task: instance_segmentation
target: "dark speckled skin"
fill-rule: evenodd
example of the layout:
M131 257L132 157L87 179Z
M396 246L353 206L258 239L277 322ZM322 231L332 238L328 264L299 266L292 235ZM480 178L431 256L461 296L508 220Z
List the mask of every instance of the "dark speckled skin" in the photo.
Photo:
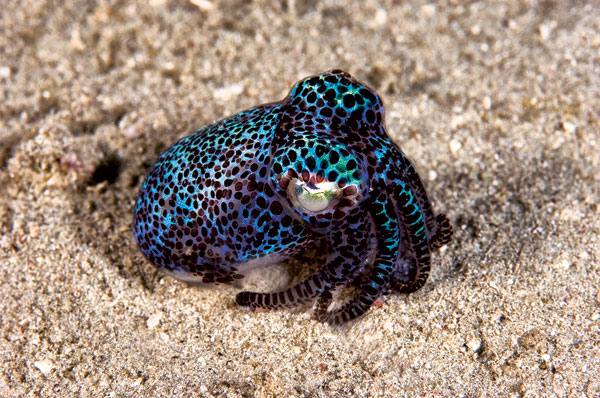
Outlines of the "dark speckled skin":
M389 138L384 127L384 106L376 93L343 71L335 70L299 81L282 102L257 106L205 127L182 139L162 154L141 188L135 208L134 221L135 238L144 255L158 268L178 278L189 281L228 282L238 278L252 260L288 258L319 242L325 242L329 251L326 263L319 271L288 289L274 293L242 292L235 297L238 304L252 308L275 308L288 307L319 297L317 317L332 324L339 324L362 315L383 294L394 292L408 293L419 289L428 278L431 252L451 240L452 231L449 221L443 214L434 215L423 186L412 164ZM331 291L354 281L361 287L357 296L339 308L329 311Z

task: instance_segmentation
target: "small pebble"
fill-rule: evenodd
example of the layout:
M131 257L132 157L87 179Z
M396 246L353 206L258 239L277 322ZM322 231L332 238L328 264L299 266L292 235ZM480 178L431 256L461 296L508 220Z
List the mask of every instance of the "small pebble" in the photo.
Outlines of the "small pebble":
M244 89L243 83L237 83L231 85L222 87L214 90L213 94L215 98L219 100L226 101L242 93Z
M81 36L81 33L79 29L74 29L71 31L71 35L70 44L71 48L77 51L83 51L86 49L86 45Z
M491 99L489 96L485 96L482 101L482 105L485 110L490 110L491 108Z
M571 134L575 133L577 127L576 126L576 125L570 122L563 122L562 125L563 130L567 133Z
M471 338L467 343L467 347L472 351L478 351L481 347L481 340L477 338Z
M544 361L549 362L551 360L551 356L550 355L546 353L547 354L544 354L541 356Z
M553 29L552 28L549 24L541 24L538 28L541 39L545 41L546 40L547 40L552 32Z
M143 132L142 124L140 123L136 123L132 125L123 130L123 134L129 139L133 139L142 135L144 131Z
M466 119L464 115L462 114L458 114L460 115L453 115L450 122L451 126L452 129L456 129L456 128L464 126L466 122Z
M205 0L190 0L190 4L191 3L199 8L204 11L210 11L214 10L215 6L211 1Z
M437 172L433 170L429 170L428 175L428 177L429 181L433 181L437 179L438 175L438 173Z
M387 13L384 8L379 8L376 12L374 19L374 23L378 26L382 26L386 23L387 19Z
M429 17L434 15L436 10L436 6L433 4L426 4L421 7L422 14Z
M11 68L8 66L0 66L0 78L8 78L11 76L12 72Z
M54 365L52 361L48 359L44 359L44 360L34 362L34 366L40 370L40 372L46 376L54 369Z
M454 139L452 139L449 143L449 148L451 153L454 154L455 154L461 149L462 145L458 140Z
M163 313L161 312L157 312L149 317L147 321L147 327L151 329L155 328L158 326L163 315Z

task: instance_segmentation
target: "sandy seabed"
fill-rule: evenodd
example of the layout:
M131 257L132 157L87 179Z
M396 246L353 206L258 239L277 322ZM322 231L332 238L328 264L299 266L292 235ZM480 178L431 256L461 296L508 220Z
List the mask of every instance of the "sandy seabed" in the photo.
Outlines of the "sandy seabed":
M360 1L145 1L5 2L0 13L0 397L26 396L381 397L600 397L600 120L600 4L595 1ZM196 288L162 275L144 260L131 237L132 209L141 180L160 152L189 131L254 105L283 98L295 80L333 68L343 68L376 89L386 102L388 132L416 164L438 210L447 213L456 228L453 241L433 256L432 273L425 287L412 295L391 295L357 321L338 329L314 321L309 305L295 310L248 313L234 305L235 287Z

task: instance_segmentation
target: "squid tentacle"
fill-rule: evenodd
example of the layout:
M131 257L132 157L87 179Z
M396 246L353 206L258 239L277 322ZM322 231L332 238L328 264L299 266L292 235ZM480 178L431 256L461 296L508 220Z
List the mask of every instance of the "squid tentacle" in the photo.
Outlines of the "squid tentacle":
M405 189L401 181L397 181L393 193L393 199L396 205L397 212L402 221L401 224L405 238L408 242L407 253L397 262L394 277L391 282L391 289L396 292L403 293L411 293L421 288L425 283L429 275L430 269L430 244L427 238L425 231L427 220L426 216L413 192Z
M326 312L326 308L331 300L329 291L325 293L320 299L316 314L318 319L333 325L338 325L356 318L365 313L382 293L389 282L393 271L399 248L398 220L395 214L393 203L389 199L385 191L381 191L372 202L369 210L376 226L377 232L377 255L373 266L367 279L362 285L360 293L353 299L331 312Z
M329 239L327 246L342 249L335 250L328 255L326 265L314 274L294 285L284 290L268 293L245 291L238 293L236 297L237 304L252 308L266 308L271 309L292 307L309 301L325 292L345 284L364 271L366 256L369 250L368 245L368 235L373 228L365 228L366 223L370 224L368 217L360 217L357 221L335 231Z
M405 227L404 235L409 246L408 249L414 256L417 273L415 282L401 287L406 290L415 290L424 284L429 274L430 256L425 220L423 213L412 193L401 180L394 184L392 199L388 198L387 192L381 192L375 200L371 212L377 226L378 251L376 260L368 279L362 286L361 292L354 298L337 309L330 312L325 312L328 305L331 301L330 293L326 292L320 299L317 307L318 319L334 325L338 325L358 317L367 311L376 299L383 294L387 286L394 282L393 274L400 249L400 225Z
M443 214L434 215L433 209L423 184L416 170L411 162L402 154L398 162L400 168L400 172L406 180L411 181L412 189L415 199L422 212L427 230L428 243L432 252L450 241L452 234L452 227L447 217Z

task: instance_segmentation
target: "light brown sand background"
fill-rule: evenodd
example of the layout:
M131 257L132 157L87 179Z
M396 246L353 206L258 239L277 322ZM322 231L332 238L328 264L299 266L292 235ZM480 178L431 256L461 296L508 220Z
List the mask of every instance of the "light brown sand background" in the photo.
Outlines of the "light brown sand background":
M0 27L0 397L21 396L383 397L388 396L429 397L600 397L599 189L600 181L600 2L590 1L362 1L348 7L344 1L152 1L2 2ZM246 313L234 305L235 288L197 289L158 274L139 254L131 234L132 207L141 181L160 151L191 130L256 104L281 99L296 79L338 66L374 87L386 101L388 132L416 164L438 209L447 213L457 230L453 241L433 257L432 275L423 289L409 296L392 295L358 321L338 330L313 321L309 307L290 311Z

